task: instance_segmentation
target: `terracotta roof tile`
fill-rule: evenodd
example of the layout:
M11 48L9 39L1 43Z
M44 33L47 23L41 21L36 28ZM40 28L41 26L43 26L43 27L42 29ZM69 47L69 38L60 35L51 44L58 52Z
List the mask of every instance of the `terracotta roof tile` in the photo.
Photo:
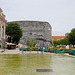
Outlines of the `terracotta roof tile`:
M52 36L52 39L62 39L66 37L67 36Z

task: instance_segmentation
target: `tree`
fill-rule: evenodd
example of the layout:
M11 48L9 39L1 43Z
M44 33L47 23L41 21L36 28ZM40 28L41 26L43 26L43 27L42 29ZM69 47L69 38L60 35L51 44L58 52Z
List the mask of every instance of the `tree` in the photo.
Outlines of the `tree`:
M22 30L17 23L9 23L6 27L6 34L10 36L12 40L12 43L18 44L20 39L22 36Z
M34 39L30 39L26 41L26 45L30 47L35 47L36 43L36 40Z
M59 40L61 45L68 45L69 43L68 38L63 38L65 39L61 39Z
M68 38L63 38L65 39L61 39L59 40L60 44L60 46L61 44L63 48L64 46L62 45L69 45L69 43Z
M56 39L53 40L53 45L56 47L58 44L58 40Z
M61 44L63 48L63 45L68 45L69 43L68 38L63 38L65 39L61 39L59 40L55 39L54 38L53 43L56 48L58 44L59 47Z
M69 43L73 45L74 48L75 42L75 29L74 27L68 35L67 38L69 39Z
M26 43L27 46L30 46L30 40L27 40Z

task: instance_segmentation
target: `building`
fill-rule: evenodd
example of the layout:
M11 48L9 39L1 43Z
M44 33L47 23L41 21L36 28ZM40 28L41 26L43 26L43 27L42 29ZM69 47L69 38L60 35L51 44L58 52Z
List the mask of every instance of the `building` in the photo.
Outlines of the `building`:
M6 22L7 22L5 18L5 14L4 16L2 9L0 7L0 45L2 45L5 39L5 34Z
M66 38L66 36L52 36L52 40L55 39L59 40L62 39Z
M38 38L42 38L48 40L50 40L52 35L52 29L51 25L47 22L37 21L15 21L11 23L17 23L23 31L23 35L21 39L20 40L21 45L22 44L26 44L26 40L31 38L35 39ZM38 44L40 44L40 41L37 41ZM7 22L10 23L12 22ZM50 45L50 44L49 43L49 45Z

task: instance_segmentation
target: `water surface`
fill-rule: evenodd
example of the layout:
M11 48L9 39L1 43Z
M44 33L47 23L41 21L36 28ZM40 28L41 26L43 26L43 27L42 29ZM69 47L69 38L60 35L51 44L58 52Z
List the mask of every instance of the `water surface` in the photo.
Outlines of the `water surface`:
M68 56L61 54L25 54L27 55L23 54L2 54L4 55L0 55L0 75L75 75L75 58L70 56ZM54 71L52 72L39 72L35 71L38 69L51 69Z

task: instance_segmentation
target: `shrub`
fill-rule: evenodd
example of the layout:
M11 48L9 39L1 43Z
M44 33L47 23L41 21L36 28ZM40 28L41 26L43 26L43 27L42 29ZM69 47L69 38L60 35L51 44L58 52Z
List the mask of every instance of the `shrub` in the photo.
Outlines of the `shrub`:
M29 51L30 49L30 47L25 48Z
M58 51L60 51L60 48L54 48Z
M32 50L37 50L39 48L35 47L32 47Z
M53 48L49 48L50 53L51 52L54 52L54 49Z
M67 49L63 48L62 49L58 48L54 48L58 51L66 50L64 51L67 53L73 51L71 49ZM49 48L50 53L51 52L54 52L54 49L53 48Z
M65 50L66 53L71 52L69 51L73 51L71 49L61 48L60 50L60 48L56 50L60 51Z
M6 47L6 45L3 45L4 50Z

